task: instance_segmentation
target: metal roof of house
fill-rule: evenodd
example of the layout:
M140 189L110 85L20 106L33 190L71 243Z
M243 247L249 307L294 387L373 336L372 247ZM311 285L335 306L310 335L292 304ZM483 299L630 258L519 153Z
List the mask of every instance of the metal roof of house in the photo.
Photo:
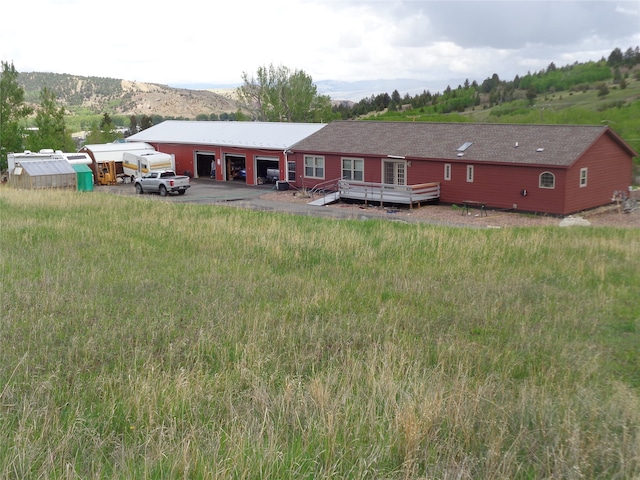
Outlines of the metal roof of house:
M331 123L326 127L291 147L295 151L317 153L415 158L520 164L535 164L559 166L569 166L601 136L607 133L633 156L634 151L606 126L548 125L447 123L423 123L360 121L340 121Z
M32 177L38 176L57 175L75 174L76 172L69 162L63 159L46 159L48 160L32 161L28 161L22 163L18 162L20 167L22 167L23 171ZM17 164L15 168L19 168Z
M212 121L177 121L169 120L153 126L127 138L127 142L132 141L167 143L177 143L199 145L211 145L282 150L287 149L296 143L324 128L327 124L311 123L242 122Z

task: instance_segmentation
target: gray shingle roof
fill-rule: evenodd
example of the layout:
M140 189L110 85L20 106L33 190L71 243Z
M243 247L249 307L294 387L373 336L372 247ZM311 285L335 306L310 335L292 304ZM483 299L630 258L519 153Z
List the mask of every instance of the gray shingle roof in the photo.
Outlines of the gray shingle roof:
M617 136L605 126L489 124L455 123L421 123L358 121L341 121L332 123L293 146L292 150L328 154L332 153L352 155L399 156L410 158L445 159L487 162L567 166L573 163L590 145L607 132L622 143ZM472 143L461 155L458 149L467 142Z
M127 142L142 142L177 143L199 145L213 145L280 150L284 150L308 136L322 129L327 124L309 123L242 122L210 121L165 121L127 138Z

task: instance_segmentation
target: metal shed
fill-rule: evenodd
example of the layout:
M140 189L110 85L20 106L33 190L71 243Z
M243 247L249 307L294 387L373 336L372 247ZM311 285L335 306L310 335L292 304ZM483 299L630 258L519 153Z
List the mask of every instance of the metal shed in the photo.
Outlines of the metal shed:
M70 188L75 190L77 187L77 176L76 172L70 164L64 159L55 159L51 160L33 161L17 163L15 167L10 173L9 178L9 183L16 188L29 189L52 188Z

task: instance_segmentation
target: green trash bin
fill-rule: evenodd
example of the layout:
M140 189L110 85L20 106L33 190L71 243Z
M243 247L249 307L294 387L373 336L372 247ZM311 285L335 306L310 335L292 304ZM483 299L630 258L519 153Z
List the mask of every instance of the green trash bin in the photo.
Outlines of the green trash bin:
M77 181L77 191L93 191L93 173L89 166L85 164L75 164L71 166L76 171Z

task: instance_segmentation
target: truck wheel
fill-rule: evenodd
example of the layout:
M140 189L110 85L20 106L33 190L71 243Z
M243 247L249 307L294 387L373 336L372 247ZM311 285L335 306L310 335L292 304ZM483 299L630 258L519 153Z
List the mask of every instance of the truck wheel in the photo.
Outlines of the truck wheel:
M167 190L165 186L160 184L159 191L160 196L164 197L167 196Z
M143 190L141 184L137 183L135 185L136 192L139 194L142 194L143 192Z
M187 191L183 189L178 191L179 195L184 195L186 192Z

